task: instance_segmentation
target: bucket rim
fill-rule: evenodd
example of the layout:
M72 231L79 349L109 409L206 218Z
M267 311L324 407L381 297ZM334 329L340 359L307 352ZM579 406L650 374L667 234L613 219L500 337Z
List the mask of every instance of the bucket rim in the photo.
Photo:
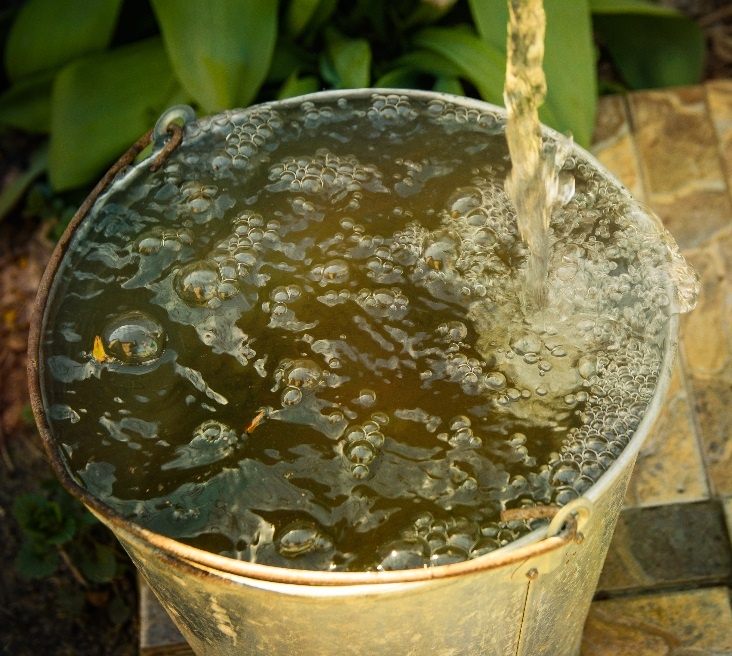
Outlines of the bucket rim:
M55 442L44 408L40 371L40 359L47 304L55 278L70 244L89 212L83 210L85 202L70 222L55 247L42 277L32 309L28 341L27 374L31 408L52 469L67 491L83 503L114 532L133 537L188 565L202 567L222 574L273 583L313 586L345 586L425 582L499 568L524 561L562 547L570 542L561 532L550 536L547 526L538 528L505 546L473 559L450 564L405 570L338 572L287 568L234 559L197 548L145 528L129 520L81 486L68 471L61 457L61 446ZM658 414L670 381L677 347L679 316L675 312L669 317L666 345L654 394L638 426L620 454L611 465L580 498L593 502L600 498L637 455ZM281 108L312 100L333 100L365 97L369 95L396 95L418 100L440 100L470 109L493 113L505 120L507 109L484 101L435 91L385 88L364 88L322 91L286 99L271 101L228 111L237 114L265 107ZM633 197L624 185L587 150L573 142L571 152L579 154L623 193L631 203L641 208L663 229L651 211ZM123 172L117 179L131 175L140 167L147 165L158 152L154 151L130 168L131 160L123 162L124 156L110 169L110 173L122 163ZM542 135L555 139L565 138L558 131L541 124ZM105 191L88 206L88 211L105 198ZM90 195L94 194L108 176L104 177ZM138 143L151 137L149 131Z

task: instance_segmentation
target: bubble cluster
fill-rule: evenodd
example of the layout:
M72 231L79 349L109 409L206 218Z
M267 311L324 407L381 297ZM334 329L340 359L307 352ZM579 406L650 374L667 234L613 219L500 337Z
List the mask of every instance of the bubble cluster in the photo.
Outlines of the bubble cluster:
M376 190L383 189L380 172L374 166L361 164L356 157L345 155L337 155L325 149L318 149L313 157L287 158L272 166L269 171L270 184L268 188L273 191L284 191L314 195L323 195L332 199L342 198L348 193L363 189Z
M361 289L356 296L356 301L369 315L379 318L388 318L394 320L400 319L404 317L408 310L409 303L408 299L399 288L378 288L373 290Z
M355 480L362 480L368 478L385 440L380 424L372 420L360 425L355 425L347 429L345 435L342 446L347 468Z
M184 245L191 245L193 242L193 237L190 231L185 229L165 229L156 227L148 232L140 236L137 241L137 248L140 254L145 255L153 255L157 253L162 249L167 249L174 252L180 251Z
M273 140L278 132L283 126L283 120L276 110L266 107L246 111L241 117L233 121L233 128L227 133L225 151L235 168L240 169L247 168L253 160L267 144Z
M413 109L410 101L407 96L396 94L372 94L370 106L367 111L367 116L375 126L381 128L390 126L396 124L405 124L414 120L417 116L417 112Z
M427 111L431 117L448 129L453 126L473 126L489 131L496 131L504 125L505 119L496 113L456 104L440 99L429 100Z

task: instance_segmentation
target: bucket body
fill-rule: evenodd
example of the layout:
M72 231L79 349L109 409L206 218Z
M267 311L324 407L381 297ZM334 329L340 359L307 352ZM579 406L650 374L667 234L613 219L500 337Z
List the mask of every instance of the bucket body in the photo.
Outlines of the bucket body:
M455 656L571 656L579 653L583 627L624 497L633 462L629 461L581 521L582 542L570 542L548 553L525 556L518 551L509 562L450 577L415 582L331 585L292 584L249 578L176 558L127 531L111 527L196 654L221 656L243 654L321 656L371 656L382 653L398 656L450 655Z
M202 655L260 654L264 655L339 656L368 654L478 656L571 656L579 653L583 626L619 513L636 456L657 414L669 379L676 348L677 316L669 317L665 352L655 393L633 437L607 471L579 498L562 507L547 527L535 530L514 543L473 560L424 569L383 572L315 572L272 567L235 560L205 552L131 523L78 484L65 467L59 446L53 440L46 416L39 372L45 308L56 271L84 215L71 223L59 245L40 288L28 351L32 405L51 460L61 481L116 535L195 652ZM405 96L421 99L442 98L467 109L505 114L501 109L477 101L427 92L399 91ZM361 97L379 90L313 93L312 98L335 100L342 97ZM576 148L611 181L615 179L580 148Z

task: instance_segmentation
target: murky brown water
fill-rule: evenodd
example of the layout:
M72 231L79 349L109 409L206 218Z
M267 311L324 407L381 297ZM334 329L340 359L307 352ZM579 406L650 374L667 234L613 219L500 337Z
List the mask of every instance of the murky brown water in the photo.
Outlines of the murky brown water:
M448 563L489 552L530 530L527 521L500 522L500 510L535 503L565 503L581 494L605 471L633 433L656 386L669 314L680 306L669 290L675 260L652 220L578 154L564 159L561 176L574 178L574 190L554 205L548 234L551 241L544 307L524 315L522 304L528 254L516 228L516 214L502 186L510 167L501 117L436 98L373 94L257 107L188 125L183 143L160 172L150 173L143 163L101 200L73 242L57 278L46 318L43 377L53 432L64 450L70 471L90 490L125 515L154 530L225 555L281 566L326 569L403 568Z

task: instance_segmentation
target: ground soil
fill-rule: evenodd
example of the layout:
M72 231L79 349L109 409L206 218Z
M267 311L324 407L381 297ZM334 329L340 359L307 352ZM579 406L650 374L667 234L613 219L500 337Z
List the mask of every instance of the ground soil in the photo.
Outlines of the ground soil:
M112 584L98 585L80 581L77 574L63 564L54 575L40 580L26 580L17 573L14 562L22 537L19 527L12 514L13 501L20 494L38 490L41 482L54 479L37 433L29 415L25 373L27 332L32 303L52 245L45 235L51 224L31 221L9 222L0 227L0 557L3 565L0 569L0 653L4 656L70 655L130 656L137 652L136 601L133 567ZM130 610L128 618L114 617L112 601L122 599Z
M51 239L58 216L28 217L17 211L0 224L0 564L0 656L77 655L127 656L137 653L136 595L133 568L113 585L81 585L70 568L62 566L54 575L37 581L28 581L19 576L13 564L21 541L20 530L12 515L13 500L20 494L38 489L41 482L53 478L37 433L29 416L25 374L27 333L32 302L44 267L53 245ZM727 0L662 0L665 4L677 7L698 21L705 33L708 47L705 78L732 78L732 4ZM21 173L33 142L22 136L5 134L0 141L0 190ZM132 610L128 619L114 621L110 616L110 602L116 597L122 598Z

